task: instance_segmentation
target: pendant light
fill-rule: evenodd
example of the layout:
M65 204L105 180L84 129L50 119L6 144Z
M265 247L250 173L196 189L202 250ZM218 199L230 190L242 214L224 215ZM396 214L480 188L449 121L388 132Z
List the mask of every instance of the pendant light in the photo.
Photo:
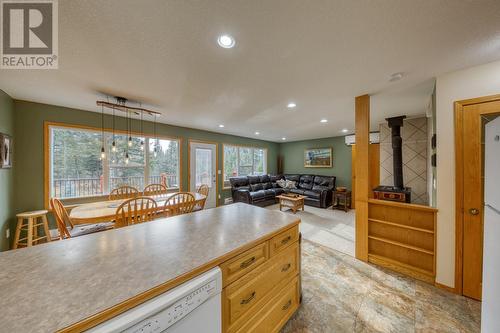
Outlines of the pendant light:
M130 111L127 111L129 126L129 132L128 143L128 147L132 147L132 138L131 134L132 128L132 119L130 113Z
M158 140L156 134L156 115L154 115L154 133L155 143L153 153L154 157L157 157L158 147Z
M144 151L144 141L143 124L143 111L141 111L140 114L140 128L141 138L140 147L141 151ZM140 108L142 108L142 103L140 103Z
M115 109L113 106L112 111L112 152L115 153L117 149L116 148L115 131Z
M129 162L129 147L131 147L131 142L130 125L130 113L127 109L127 132L129 139L128 146L127 144L125 158L125 163L128 164Z
M101 149L101 153L100 157L102 161L103 160L106 158L105 147L105 143L104 124L104 109L105 108L101 107L101 131L102 129L101 136L102 145Z

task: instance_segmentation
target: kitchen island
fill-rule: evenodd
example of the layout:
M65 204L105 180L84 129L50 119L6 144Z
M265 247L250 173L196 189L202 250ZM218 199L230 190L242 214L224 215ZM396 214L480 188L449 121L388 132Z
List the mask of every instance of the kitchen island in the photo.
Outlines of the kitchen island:
M0 257L1 332L26 332L83 331L167 291L219 265L223 275L222 309L223 313L222 323L224 332L256 331L263 327L281 327L297 308L300 279L300 249L298 230L299 219L286 214L244 204L235 204L90 235L2 253ZM277 310L285 311L280 315ZM249 301L244 303L241 298Z

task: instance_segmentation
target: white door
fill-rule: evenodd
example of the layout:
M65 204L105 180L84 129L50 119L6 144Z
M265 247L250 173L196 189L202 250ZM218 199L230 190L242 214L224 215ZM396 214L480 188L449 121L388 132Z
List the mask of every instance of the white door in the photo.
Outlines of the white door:
M500 117L498 117L486 125L485 140L485 177L484 181L485 187L484 231L483 264L482 319L481 327L483 332L500 332L500 262L499 258L500 248L500 193L498 173L500 169Z
M216 199L217 195L216 190L216 161L217 157L216 154L216 145L212 144L195 142L190 142L190 191L195 191L200 185L205 184L209 186L209 194L205 204L205 208L212 208L216 207Z

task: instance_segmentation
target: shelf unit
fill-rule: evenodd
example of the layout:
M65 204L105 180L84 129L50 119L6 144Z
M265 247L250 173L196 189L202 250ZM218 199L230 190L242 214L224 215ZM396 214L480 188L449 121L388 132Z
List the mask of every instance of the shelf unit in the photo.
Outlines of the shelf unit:
M368 199L368 261L430 283L434 283L435 277L436 221L437 209L431 207L372 199Z

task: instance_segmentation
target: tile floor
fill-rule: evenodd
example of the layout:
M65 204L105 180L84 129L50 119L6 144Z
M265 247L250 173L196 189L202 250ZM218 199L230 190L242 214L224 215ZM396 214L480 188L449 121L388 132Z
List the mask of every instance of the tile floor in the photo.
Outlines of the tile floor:
M307 240L302 242L302 270L303 302L300 308L283 329L281 333L374 332L395 332L399 333L414 332L422 333L433 332L451 333L480 332L480 303L439 289L433 286L357 260L353 257Z
M328 247L346 254L353 256L355 255L355 211L353 210L346 212L340 210L324 209L309 206L305 206L305 211L297 211L296 215L301 218L300 230L302 234L303 238ZM279 210L279 204L266 207L267 209ZM283 210L292 214L291 210L284 208Z

